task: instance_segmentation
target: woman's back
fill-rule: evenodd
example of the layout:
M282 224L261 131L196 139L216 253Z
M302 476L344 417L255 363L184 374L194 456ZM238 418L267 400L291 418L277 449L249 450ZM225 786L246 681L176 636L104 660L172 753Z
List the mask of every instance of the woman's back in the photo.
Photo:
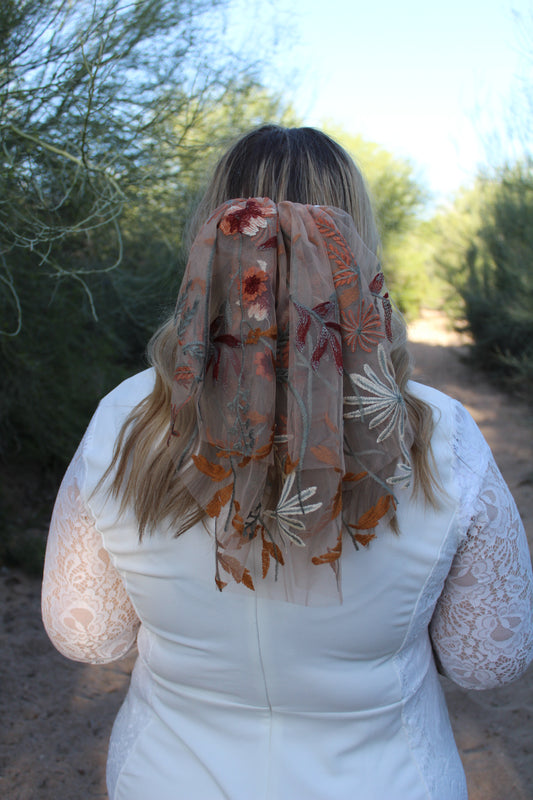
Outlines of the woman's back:
M200 522L176 539L162 529L139 543L135 516L127 512L117 518L118 504L96 486L110 462L116 436L127 413L152 389L153 372L147 371L122 384L102 402L85 438L79 469L80 490L142 623L138 641L140 659L128 698L115 726L110 753L110 785L116 785L116 798L143 798L159 780L158 799L175 798L175 776L179 774L183 797L194 798L339 798L459 798L466 795L463 775L433 662L428 626L456 552L467 534L460 498L480 491L489 455L480 438L476 445L477 470L458 482L457 404L434 390L415 384L410 388L434 408L437 423L432 444L445 497L437 511L422 501L399 503L400 536L384 526L368 548L347 547L342 562L343 605L309 606L282 602L259 596L242 585L218 593L212 577L215 547L213 537ZM177 759L180 769L164 769ZM127 732L135 729L134 747Z

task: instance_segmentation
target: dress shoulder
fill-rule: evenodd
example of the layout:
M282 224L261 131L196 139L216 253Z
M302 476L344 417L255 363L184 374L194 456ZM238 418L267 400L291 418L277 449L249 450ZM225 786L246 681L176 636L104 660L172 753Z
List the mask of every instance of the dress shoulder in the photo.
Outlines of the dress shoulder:
M130 409L134 407L146 397L153 389L155 382L155 370L152 368L148 368L124 380L106 395L99 403L99 407L106 408L114 407L119 408L126 407Z
M408 389L411 394L436 409L449 413L453 413L454 406L457 402L454 398L439 390L431 386L411 380L408 383Z
M86 477L82 490L83 496L92 507L96 501L95 490L112 461L116 440L126 419L135 406L148 396L154 387L155 379L155 369L147 369L123 381L101 400L92 418L84 438L83 457L85 463Z

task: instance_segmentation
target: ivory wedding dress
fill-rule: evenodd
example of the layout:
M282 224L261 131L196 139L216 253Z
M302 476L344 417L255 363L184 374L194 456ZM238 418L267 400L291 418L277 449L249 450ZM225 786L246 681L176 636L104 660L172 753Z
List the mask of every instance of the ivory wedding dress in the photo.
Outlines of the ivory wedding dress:
M64 480L55 507L47 551L43 589L43 616L50 639L69 658L98 664L122 657L137 640L138 656L129 692L116 720L109 747L108 788L111 800L448 800L467 798L464 774L452 733L436 667L465 688L482 689L516 679L533 657L531 563L524 531L512 498L477 427L461 405L433 389L412 383L411 390L434 408L437 423L432 446L445 495L437 511L403 492L398 509L400 536L382 524L370 546L357 551L347 542L342 557L343 605L313 607L266 599L247 589L217 592L213 579L214 543L207 527L200 522L178 538L163 529L139 542L135 517L128 510L123 514L98 484L110 462L116 437L128 412L152 390L154 375L150 369L124 382L101 402Z

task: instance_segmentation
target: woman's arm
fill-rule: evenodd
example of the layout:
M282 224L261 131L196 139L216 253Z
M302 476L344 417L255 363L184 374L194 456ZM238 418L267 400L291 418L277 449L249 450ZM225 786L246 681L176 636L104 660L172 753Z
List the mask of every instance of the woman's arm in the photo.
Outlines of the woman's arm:
M456 555L430 626L433 647L442 672L459 685L471 689L491 688L519 678L533 658L533 581L530 555L525 532L514 501L492 457L489 462L476 500L472 508L472 518L466 537Z
M89 508L85 504L80 493L83 473L82 443L64 478L56 500L47 544L42 591L42 615L45 628L54 646L66 657L74 660L98 664L120 659L129 651L135 642L139 621L127 594L123 581L110 559Z

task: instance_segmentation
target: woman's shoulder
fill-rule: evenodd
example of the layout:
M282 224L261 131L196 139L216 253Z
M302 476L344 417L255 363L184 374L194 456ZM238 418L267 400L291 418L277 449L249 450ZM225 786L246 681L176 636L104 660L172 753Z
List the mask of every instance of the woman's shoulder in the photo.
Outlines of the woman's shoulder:
M83 458L84 470L83 493L86 498L90 497L112 461L115 444L125 421L130 413L153 390L155 379L155 370L147 369L132 376L123 381L110 392L102 398L93 416L80 446L80 454Z
M453 414L459 402L445 393L431 386L420 383L416 381L410 380L408 384L409 393L436 409L438 409L442 412L447 412Z
M116 438L124 422L129 414L153 389L155 380L155 370L147 369L132 376L123 381L101 399L88 427L83 442L83 448L85 455L93 450L100 452L112 450Z
M101 400L99 406L101 408L126 408L131 409L148 396L153 389L155 381L155 369L149 368L131 376L120 383Z
M458 480L462 485L475 486L484 475L492 456L490 448L477 424L470 413L460 401L430 386L411 381L408 386L410 393L430 406L434 412L435 427L432 442L433 450L438 442L446 441L453 452L455 465L454 469Z

